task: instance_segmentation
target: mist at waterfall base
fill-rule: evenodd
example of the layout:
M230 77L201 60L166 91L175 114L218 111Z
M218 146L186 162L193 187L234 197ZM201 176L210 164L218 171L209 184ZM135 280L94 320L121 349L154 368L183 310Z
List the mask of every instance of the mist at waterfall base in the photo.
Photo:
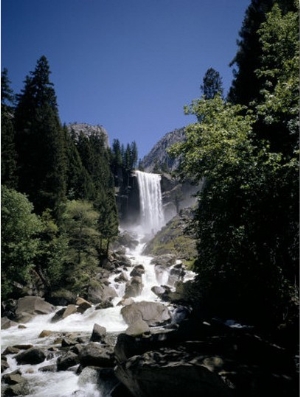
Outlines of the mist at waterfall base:
M85 333L90 336L96 323L106 328L107 332L112 338L116 338L118 333L125 331L128 326L124 321L120 312L121 308L118 304L123 298L125 290L125 284L114 281L116 274L112 274L109 280L110 285L114 287L118 295L113 301L113 307L97 310L93 306L82 314L76 313L69 316L58 322L50 322L55 313L47 315L38 315L32 320L25 324L26 329L15 326L1 331L2 352L9 346L21 344L28 344L39 347L57 347L61 346L55 341L60 333ZM172 289L174 285L170 279L168 271L156 273L154 265L150 263L152 258L141 254L145 245L144 234L152 234L159 230L164 224L159 175L142 173L138 171L137 176L140 188L140 204L142 211L140 219L141 224L136 226L134 234L139 243L134 250L126 249L126 254L131 261L131 267L126 270L128 278L134 266L143 264L145 272L142 276L143 288L141 295L132 299L135 301L161 301L152 291L151 287L159 285L169 285ZM28 397L39 397L43 396L52 397L109 397L111 391L102 389L94 375L84 371L78 376L75 371L43 372L39 371L39 368L56 363L57 356L53 355L39 365L17 365L14 354L7 355L9 367L3 374L19 369L23 377L29 381L29 392ZM41 338L40 334L44 329L54 332L48 336ZM192 279L195 275L191 272L186 272L185 280ZM62 307L57 307L57 312Z

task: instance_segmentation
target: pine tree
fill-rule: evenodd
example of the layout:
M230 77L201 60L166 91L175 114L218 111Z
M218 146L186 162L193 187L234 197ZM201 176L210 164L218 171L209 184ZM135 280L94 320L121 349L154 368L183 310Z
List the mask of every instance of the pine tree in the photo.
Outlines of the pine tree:
M209 68L206 72L204 77L203 79L203 83L200 88L206 100L207 99L212 99L218 94L222 96L223 96L223 86L222 79L219 73L215 69L211 68Z
M16 138L16 147L18 155L19 185L19 190L27 194L29 198L33 203L36 211L41 214L47 208L53 211L55 217L59 217L60 209L61 204L65 198L66 183L65 178L66 166L66 162L64 150L64 136L59 118L55 92L52 84L49 79L50 73L48 61L44 55L37 62L35 70L26 77L25 86L20 95L18 95L18 101L15 114Z
M13 122L14 114L14 101L15 97L10 87L10 82L8 78L8 73L7 69L4 69L1 76L1 178L2 184L10 188L17 188L16 160L16 154L14 138L15 138L15 134Z

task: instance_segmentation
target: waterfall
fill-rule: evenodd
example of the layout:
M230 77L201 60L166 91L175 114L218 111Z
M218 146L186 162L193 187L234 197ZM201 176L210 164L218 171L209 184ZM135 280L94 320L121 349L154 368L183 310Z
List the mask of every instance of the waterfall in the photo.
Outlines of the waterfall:
M161 178L159 174L148 173L140 171L135 171L137 177L139 189L140 205L140 223L144 231L148 233L154 233L161 229L164 224L164 217L162 205L162 198L160 182Z

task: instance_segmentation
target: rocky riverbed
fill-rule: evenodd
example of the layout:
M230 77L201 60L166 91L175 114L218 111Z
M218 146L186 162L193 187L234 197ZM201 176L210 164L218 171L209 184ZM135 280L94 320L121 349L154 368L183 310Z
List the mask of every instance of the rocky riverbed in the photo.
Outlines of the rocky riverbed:
M197 285L183 264L173 255L165 255L154 258L129 255L122 260L123 268L111 260L102 271L108 275L100 289L90 288L86 297L69 295L55 296L52 301L36 296L24 296L15 301L4 302L2 322L2 396L59 397L175 397L185 395L192 397L204 396L209 397L261 397L275 394L286 397L298 397L298 376L295 352L277 344L267 335L262 335L250 326L242 326L234 322L205 317L202 310L194 305L192 297L197 296Z

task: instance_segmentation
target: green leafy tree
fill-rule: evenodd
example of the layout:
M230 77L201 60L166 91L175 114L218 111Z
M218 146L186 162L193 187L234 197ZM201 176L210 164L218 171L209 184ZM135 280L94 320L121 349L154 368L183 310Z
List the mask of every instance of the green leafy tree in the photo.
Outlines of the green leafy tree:
M17 188L17 183L16 160L17 156L15 148L15 134L13 122L14 114L14 103L15 97L10 87L10 82L8 78L8 73L7 69L4 69L1 76L1 179L3 184L11 188Z
M201 117L201 122L190 125L186 130L187 140L174 146L171 151L174 155L182 155L181 174L197 181L204 179L204 186L198 197L199 203L194 224L198 239L198 260L196 265L204 298L208 307L215 313L232 316L247 321L269 324L280 323L291 309L290 303L291 296L295 297L295 280L297 280L297 220L294 216L297 202L297 169L296 160L283 165L281 155L270 151L270 147L266 143L254 144L253 137L253 128L256 118L251 112L247 114L242 106L226 103L218 96L213 99L194 101L191 106L186 108L186 112Z
M282 153L289 158L294 157L294 151L298 149L299 119L299 13L294 11L290 11L283 13L278 4L275 4L271 11L266 16L266 21L262 23L258 31L259 41L262 49L261 64L260 68L255 71L257 77L261 85L261 100L255 102L258 119L256 130L259 138L268 139L271 145L272 150Z
M97 211L94 210L92 203L81 200L73 200L67 202L66 209L63 218L63 227L68 239L67 265L69 265L68 274L72 273L76 274L85 267L95 267L98 263L97 247L99 238L99 233L97 230L97 223L99 215Z
M41 229L41 224L38 218L33 212L33 206L24 195L12 189L2 186L1 195L1 226L2 230L1 251L1 283L2 299L6 299L12 291L14 282L18 282L24 285L29 279L31 270L34 265L34 260L38 252L39 243L38 234Z
M211 68L209 68L206 72L204 77L203 79L203 83L200 87L202 92L205 99L212 99L218 94L222 96L223 96L223 86L222 79L219 73L215 69Z
M65 271L66 271L65 264L65 259L68 246L66 236L60 230L52 216L50 210L46 210L40 217L41 227L37 235L39 239L39 243L37 253L34 260L35 266L35 270L43 282L48 294L52 291L64 285Z
M55 92L52 84L49 79L50 73L49 65L46 57L42 56L38 61L35 70L25 79L25 86L18 98L15 114L16 140L16 148L18 155L19 184L18 189L27 194L29 198L33 203L36 211L41 214L47 208L52 210L55 217L59 217L61 205L65 198L66 182L65 178L66 168L66 162L64 148L64 136L60 122L58 112Z

